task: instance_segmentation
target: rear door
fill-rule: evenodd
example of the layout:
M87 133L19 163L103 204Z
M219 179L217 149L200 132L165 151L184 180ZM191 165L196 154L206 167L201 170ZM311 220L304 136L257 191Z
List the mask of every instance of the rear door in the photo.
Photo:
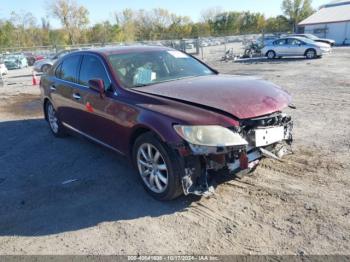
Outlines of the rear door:
M72 100L73 90L76 86L78 69L80 64L81 56L82 55L76 54L63 59L61 63L57 66L54 69L55 80L51 84L49 87L52 100L57 111L59 117L62 122L71 126L75 128L79 128L77 119L79 118L76 111L75 104Z
M274 51L275 51L277 55L285 55L287 54L287 50L286 39L279 39L273 42L274 47Z

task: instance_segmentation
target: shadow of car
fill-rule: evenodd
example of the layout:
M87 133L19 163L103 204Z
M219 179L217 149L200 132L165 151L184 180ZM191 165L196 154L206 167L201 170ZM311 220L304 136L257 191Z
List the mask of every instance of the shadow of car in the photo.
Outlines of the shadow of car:
M124 158L103 147L72 137L70 139L57 141L46 128L47 123L42 119L0 122L1 133L0 164L1 168L0 179L0 236L39 236L77 230L94 226L102 222L137 219L145 216L156 217L180 211L187 207L194 198L182 198L169 202L160 202L155 200L144 191L138 177L130 168ZM32 130L24 133L23 130ZM15 141L16 146L12 146Z

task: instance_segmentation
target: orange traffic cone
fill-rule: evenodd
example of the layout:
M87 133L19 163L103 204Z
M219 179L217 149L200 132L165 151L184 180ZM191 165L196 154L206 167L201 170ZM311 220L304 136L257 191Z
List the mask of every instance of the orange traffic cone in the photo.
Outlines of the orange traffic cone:
M32 85L34 86L38 84L38 83L35 72L33 70L32 75Z

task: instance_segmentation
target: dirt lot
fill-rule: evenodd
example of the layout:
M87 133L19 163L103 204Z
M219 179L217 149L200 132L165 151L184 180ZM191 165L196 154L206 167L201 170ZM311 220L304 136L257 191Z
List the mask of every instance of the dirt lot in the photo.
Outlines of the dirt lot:
M282 163L265 159L252 175L220 183L214 196L210 198L182 197L174 201L163 203L155 201L145 193L136 175L131 169L125 159L108 150L77 137L56 140L50 133L41 113L38 87L31 86L30 69L11 71L7 80L10 85L0 89L0 254L231 254L350 254L350 66L350 48L336 48L332 54L324 58L310 61L302 59L287 59L272 61L261 60L232 63L215 62L221 54L212 53L212 58L205 57L207 61L221 72L231 74L254 75L270 80L288 90L293 96L297 110L291 111L295 121L295 140L294 153ZM76 180L70 183L64 183L69 180Z

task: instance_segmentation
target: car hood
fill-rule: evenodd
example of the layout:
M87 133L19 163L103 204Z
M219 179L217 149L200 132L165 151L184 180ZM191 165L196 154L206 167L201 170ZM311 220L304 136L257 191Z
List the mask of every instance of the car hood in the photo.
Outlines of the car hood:
M291 101L290 95L277 86L269 82L251 77L247 77L223 75L213 75L184 79L137 88L137 90L145 93L162 96L168 98L178 100L213 109L223 111L240 119L246 119L270 114L281 110L287 107Z
M331 46L329 44L321 42L315 42L315 45L321 48L328 48Z
M332 43L336 41L332 39L320 38L319 37L318 41L324 41L331 42Z

